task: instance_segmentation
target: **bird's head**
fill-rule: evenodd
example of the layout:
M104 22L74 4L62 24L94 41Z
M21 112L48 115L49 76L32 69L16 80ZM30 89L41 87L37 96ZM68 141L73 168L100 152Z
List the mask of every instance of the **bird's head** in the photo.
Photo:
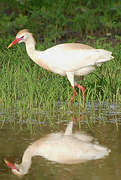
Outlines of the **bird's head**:
M17 33L16 38L15 40L11 42L11 44L7 47L9 48L14 45L18 43L25 42L26 42L29 37L33 35L27 30L29 29L24 29L22 30L21 30Z
M20 171L22 170L18 168L20 167L16 167L19 165L15 164L14 164L5 159L4 161L7 165L10 169L11 168L12 173L18 176L18 177L22 177L24 174Z

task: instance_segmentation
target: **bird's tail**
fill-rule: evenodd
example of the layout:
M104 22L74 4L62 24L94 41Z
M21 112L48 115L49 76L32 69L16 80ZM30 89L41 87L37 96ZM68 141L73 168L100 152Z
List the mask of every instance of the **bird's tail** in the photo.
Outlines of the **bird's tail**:
M95 50L97 51L98 56L99 56L97 61L96 62L97 65L99 65L99 64L104 62L109 61L115 57L112 56L112 52L106 50L100 49Z

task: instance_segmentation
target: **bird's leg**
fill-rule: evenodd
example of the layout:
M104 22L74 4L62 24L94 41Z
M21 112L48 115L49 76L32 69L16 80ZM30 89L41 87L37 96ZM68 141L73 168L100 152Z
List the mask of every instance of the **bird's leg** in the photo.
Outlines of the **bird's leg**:
M73 90L73 95L70 100L71 103L76 95L76 92L74 86L72 86Z
M81 90L83 95L84 101L86 100L85 88L79 84L74 85Z

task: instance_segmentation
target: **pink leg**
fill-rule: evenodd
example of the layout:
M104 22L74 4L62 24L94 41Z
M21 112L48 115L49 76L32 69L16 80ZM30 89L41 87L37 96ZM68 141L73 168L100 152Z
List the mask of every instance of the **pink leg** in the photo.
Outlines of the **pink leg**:
M79 84L76 84L76 87L80 89L82 92L84 98L84 102L86 99L85 88ZM73 89L73 95L70 100L71 103L76 95L76 92L74 87L72 87Z
M71 103L76 95L76 92L74 87L72 87L73 89L73 95L70 100Z
M80 89L82 92L84 99L85 101L86 99L85 88L79 84L76 84L76 87Z

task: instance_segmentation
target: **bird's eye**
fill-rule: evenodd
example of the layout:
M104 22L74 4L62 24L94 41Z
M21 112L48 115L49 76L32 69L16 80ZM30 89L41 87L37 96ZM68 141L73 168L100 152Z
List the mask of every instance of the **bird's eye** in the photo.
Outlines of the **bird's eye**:
M23 36L20 38L23 39L25 37Z

